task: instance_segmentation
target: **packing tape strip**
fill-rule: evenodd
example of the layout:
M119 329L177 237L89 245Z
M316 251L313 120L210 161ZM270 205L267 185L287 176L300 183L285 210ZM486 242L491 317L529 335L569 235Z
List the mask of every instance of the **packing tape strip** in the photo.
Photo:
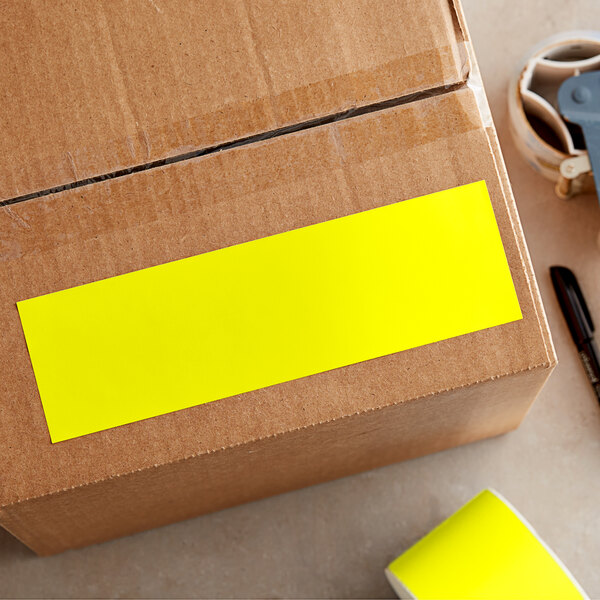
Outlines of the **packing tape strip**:
M56 442L240 394L521 319L521 312L485 182L479 182L397 203L23 301L17 305L52 441Z
M386 570L386 576L400 598L415 600L441 599L450 600L553 600L579 600L589 598L555 554L550 550L520 513L494 490L485 490L391 563Z

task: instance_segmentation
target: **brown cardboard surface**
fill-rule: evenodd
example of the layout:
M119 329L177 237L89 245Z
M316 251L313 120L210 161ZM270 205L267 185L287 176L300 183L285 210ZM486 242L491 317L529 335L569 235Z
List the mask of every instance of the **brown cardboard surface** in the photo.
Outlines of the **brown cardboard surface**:
M292 3L206 3L213 13L184 13L184 2L162 3L145 3L128 27L147 32L134 44L110 4L61 6L65 15L76 9L86 11L84 32L99 45L98 22L107 26L121 84L144 90L161 78L149 75L150 40L162 18L169 22L157 47L165 51L188 25L181 16L222 24L221 42L240 14L265 14L240 26L239 41L260 33L262 64L251 78L255 85L269 72L266 96L255 93L269 107L267 120L254 119L244 103L246 70L231 55L218 62L229 75L209 88L215 108L202 120L230 128L176 147L167 135L159 145L142 136L149 160L294 123L426 89L429 93L404 98L398 105L320 125L188 159L0 207L0 262L4 280L0 290L0 409L0 450L7 459L0 464L0 523L41 554L104 539L503 432L517 426L555 363L554 352L493 128L481 119L482 97L460 82L464 76L460 48L466 37L460 16L445 1L380 3L365 17L366 2L318 3L297 23L298 7ZM486 180L524 317L521 321L56 444L51 445L15 303L20 300L476 181ZM44 170L36 171L37 150L30 144L44 139L40 132L9 149L5 167L21 177L19 191L68 181L54 127L62 127L63 140L94 145L87 168L72 173L75 180L136 164L136 145L125 160L105 148L115 132L129 131L120 120L124 102L111 97L96 98L87 77L90 107L97 101L98 120L80 122L77 112L63 122L60 111L74 99L57 90L44 144ZM183 71L174 70L176 96L183 102L171 104L158 91L137 104L129 98L127 109L172 132L193 92L182 93ZM319 63L335 82L326 92L310 84ZM450 46L452 61L432 62L428 48L436 54ZM284 42L263 27L274 19L286 33ZM352 78L363 99L340 92ZM49 70L68 68L62 59L49 53ZM241 120L227 112L228 97L244 116ZM313 42L322 61L307 61ZM403 38L397 36L398 23L410 23ZM46 23L59 17L49 8ZM96 63L88 56L81 61L90 68ZM343 30L338 37L329 34L332 27ZM405 18L390 24L395 13ZM169 54L168 65L180 64ZM18 154L25 147L31 159Z
M374 103L462 81L466 75L465 53L456 31L454 9L447 0L320 1L316 2L265 0L135 0L128 3L34 0L6 3L0 13L3 60L0 64L2 119L0 123L0 201L119 170Z
M600 598L600 572L593 558L600 553L600 524L596 500L600 495L600 424L598 406L557 303L547 271L550 264L565 264L575 269L593 314L600 318L600 285L596 239L600 222L598 200L593 194L568 203L555 198L552 183L540 177L521 159L510 137L506 109L506 86L520 57L538 40L561 30L587 28L591 22L600 23L600 4L595 0L549 1L539 5L540 11L532 12L528 3L515 5L514 0L463 0L498 134L560 361L519 430L504 435L297 491L99 545L39 560L7 532L0 531L0 588L6 598L62 597L89 598L120 596L134 598L395 598L382 573L382 567L485 487L494 487L518 507L592 598Z
M3 208L3 230L11 233L4 241L3 260L10 284L2 288L3 351L0 359L3 371L12 375L5 380L7 404L0 438L12 460L2 465L3 505L134 471L284 433L474 383L537 368L547 369L553 362L521 258L521 253L485 129L480 126L474 95L469 89L447 94L153 170ZM121 273L473 181L483 177L488 185L524 316L521 321L232 398L53 445L49 439L14 301ZM491 425L474 419L463 434L476 438ZM532 397L507 414L514 425L522 417ZM460 413L466 409L458 402L452 409ZM441 429L436 436L443 446L445 438ZM400 160L410 152L411 160Z

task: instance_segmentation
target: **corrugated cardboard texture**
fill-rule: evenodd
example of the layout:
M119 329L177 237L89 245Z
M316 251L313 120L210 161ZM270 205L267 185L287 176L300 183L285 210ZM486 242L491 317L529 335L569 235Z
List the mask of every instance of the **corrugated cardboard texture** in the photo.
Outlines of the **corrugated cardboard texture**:
M485 130L480 125L472 91L466 89L448 94L146 172L26 202L2 210L2 229L9 234L3 241L2 257L9 284L0 289L3 337L2 371L11 375L5 380L7 404L0 439L10 450L11 461L2 465L5 503L174 460L398 402L551 363L521 254ZM51 446L14 301L356 212L477 180L486 179L524 316L522 321L368 362Z
M131 20L112 4L13 4L3 13L7 20L5 79L11 97L0 174L5 198L132 166L393 98L404 98L397 106L321 125L155 168L0 207L0 265L4 276L0 291L0 453L0 522L38 552L49 553L119 535L499 433L517 427L556 360L493 128L481 120L482 99L460 82L467 76L462 51L468 44L461 16L445 1L311 3L227 2L188 3L155 1L128 5ZM476 181L486 179L524 319L513 323L64 442L51 445L15 302L20 300ZM80 26L60 28L59 21Z
M0 200L123 169L389 99L462 81L467 73L465 55L452 6L445 0L344 0L295 1L263 0L135 0L130 2L42 1L6 2L0 14L3 59L0 63L2 118L0 122Z

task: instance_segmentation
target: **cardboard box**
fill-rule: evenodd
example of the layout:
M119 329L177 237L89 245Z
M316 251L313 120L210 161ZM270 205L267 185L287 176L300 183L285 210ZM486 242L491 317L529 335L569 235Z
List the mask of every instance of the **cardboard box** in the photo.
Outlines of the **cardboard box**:
M2 12L8 58L1 66L6 108L0 166L3 200L0 210L0 349L0 450L0 524L39 554L56 553L505 432L518 426L557 361L510 189L459 7L447 0L366 2L196 2L155 0L131 3L10 3ZM16 302L408 200L485 180L520 309L521 319L150 418L52 444Z

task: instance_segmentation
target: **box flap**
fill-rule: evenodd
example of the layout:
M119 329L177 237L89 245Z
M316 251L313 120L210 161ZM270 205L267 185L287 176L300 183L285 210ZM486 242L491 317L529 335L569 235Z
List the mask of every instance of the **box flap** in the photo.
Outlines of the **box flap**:
M448 0L367 1L360 0L305 2L222 0L138 0L127 3L77 1L52 3L18 2L4 6L0 18L3 33L0 95L4 116L0 125L0 201L165 159L363 106L458 83L466 77L466 56L452 3Z
M2 377L0 451L10 459L0 463L0 478L3 482L0 505L207 452L350 416L363 412L522 371L550 366L554 360L528 267L524 263L522 234L514 224L514 207L505 192L474 95L467 87L445 94L135 174L14 204L0 209L0 260L7 282L0 289L0 370ZM515 322L128 425L51 445L16 306L16 301L411 198L480 180L486 181L524 318Z

